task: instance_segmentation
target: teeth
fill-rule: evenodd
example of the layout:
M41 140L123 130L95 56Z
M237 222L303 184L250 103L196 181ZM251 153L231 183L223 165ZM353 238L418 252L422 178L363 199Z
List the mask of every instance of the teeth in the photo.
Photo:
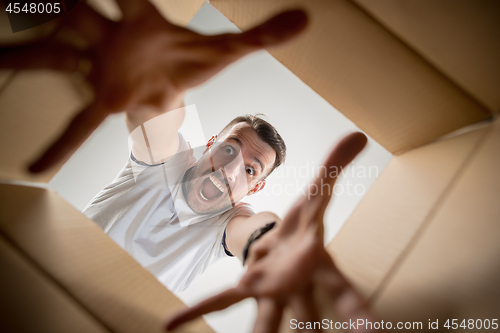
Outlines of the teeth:
M209 177L213 184L222 192L224 192L224 189L222 185L220 184L219 183L217 179L212 176Z
M204 200L208 201L208 199L203 195L202 190L200 191L200 195Z
M223 193L224 192L224 188L218 181L215 177L211 176L209 178L214 185L215 186ZM210 200L208 199L203 195L202 190L203 192L203 186L202 189L200 191L200 196L206 201Z

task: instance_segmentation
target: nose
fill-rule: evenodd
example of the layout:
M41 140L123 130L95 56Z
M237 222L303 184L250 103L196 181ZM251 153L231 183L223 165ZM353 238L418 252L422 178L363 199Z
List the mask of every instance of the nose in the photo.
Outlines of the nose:
M238 171L239 173L238 167L233 166L229 165L225 165L227 166L222 167L223 172L226 176L229 182L233 183L234 182L235 182L238 176Z
M241 175L240 174L244 168L243 169L243 165L242 161L237 161L235 160L223 166L222 167L228 179L228 181L233 183L236 182Z

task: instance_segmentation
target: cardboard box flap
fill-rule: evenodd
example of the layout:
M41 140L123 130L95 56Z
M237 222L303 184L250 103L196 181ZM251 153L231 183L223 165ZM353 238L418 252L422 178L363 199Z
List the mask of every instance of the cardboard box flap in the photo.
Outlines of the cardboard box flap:
M446 190L450 187L464 162L471 156L488 131L483 128L446 140L441 141L416 149L393 158L353 213L339 233L327 247L341 269L366 298L370 298L393 268L417 232L432 212Z
M497 238L500 233L500 206L497 201L500 190L500 178L498 174L500 167L500 123L498 119L489 129L486 139L466 163L463 171L455 181L448 194L431 218L428 224L386 285L379 292L379 296L374 301L375 308L385 319L398 320L410 319L415 320L439 319L441 328L446 319L458 318L460 324L463 319L491 319L497 318L500 305L500 243Z
M183 303L107 236L93 223L54 193L43 189L9 185L0 185L0 227L2 234L34 261L64 289L106 327L113 332L162 332L166 316L184 307ZM180 331L191 332L213 332L201 319L186 326Z
M436 1L400 0L373 1L369 0L355 0L359 5L370 13L381 23L429 61L441 71L487 107L491 112L500 112L500 2L495 0L465 1L442 0Z
M101 333L109 332L81 306L41 272L28 260L14 249L4 238L0 236L0 265L2 272L0 279L0 326L1 332L44 332L57 333L78 332L85 333L92 332Z
M368 134L391 152L397 154L429 142L456 129L489 117L489 112L468 94L354 3L346 0L298 1L272 1L214 0L210 3L243 30L286 8L305 8L310 15L310 24L307 31L297 39L282 47L269 50L271 54L286 66L313 89Z

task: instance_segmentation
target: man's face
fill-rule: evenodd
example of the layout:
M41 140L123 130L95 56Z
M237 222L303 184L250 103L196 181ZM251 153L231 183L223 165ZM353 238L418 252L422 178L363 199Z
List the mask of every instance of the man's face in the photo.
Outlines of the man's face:
M255 131L247 123L238 123L228 133L218 140L211 149L207 150L191 172L189 176L190 181L184 183L183 191L188 204L195 213L202 214L218 213L226 210L239 201L272 170L276 156L275 151L266 143L260 139Z

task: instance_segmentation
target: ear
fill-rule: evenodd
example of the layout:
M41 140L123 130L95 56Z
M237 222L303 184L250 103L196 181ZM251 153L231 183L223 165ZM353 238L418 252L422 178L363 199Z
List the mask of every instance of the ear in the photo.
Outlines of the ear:
M208 141L206 145L206 149L205 149L204 153L208 151L215 142L217 138L217 135L213 135Z
M251 195L256 193L263 189L265 187L266 183L265 179L260 181L255 185L255 187L248 192L247 195Z

